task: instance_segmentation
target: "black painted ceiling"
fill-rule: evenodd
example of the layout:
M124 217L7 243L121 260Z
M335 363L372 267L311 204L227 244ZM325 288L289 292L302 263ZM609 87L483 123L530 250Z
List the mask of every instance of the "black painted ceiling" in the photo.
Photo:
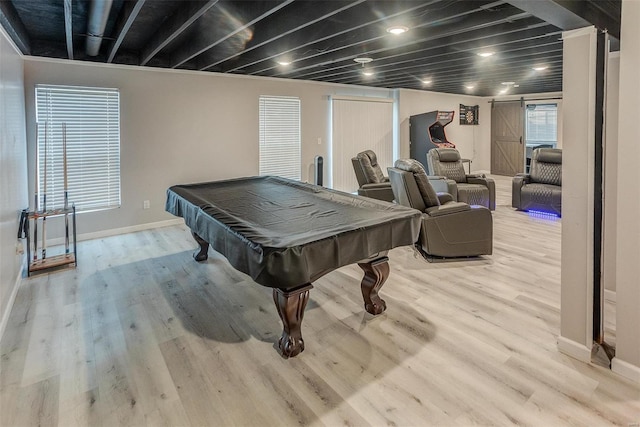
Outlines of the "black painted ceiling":
M481 0L382 1L360 0L179 1L173 0L1 0L0 5L0 22L25 55L169 68L299 79L392 88L406 88L491 96L508 87L510 94L560 91L562 84L562 31L591 23L619 37L620 0L523 0L503 1ZM97 56L88 56L86 46L89 34L102 35L89 29L92 11L102 6L107 13L95 13L95 21L107 20ZM393 26L406 26L408 32L394 36L386 30ZM364 66L353 61L359 56L374 60ZM493 52L493 56L481 57L480 52ZM532 69L538 66L548 67L540 72ZM365 68L374 75L364 75Z

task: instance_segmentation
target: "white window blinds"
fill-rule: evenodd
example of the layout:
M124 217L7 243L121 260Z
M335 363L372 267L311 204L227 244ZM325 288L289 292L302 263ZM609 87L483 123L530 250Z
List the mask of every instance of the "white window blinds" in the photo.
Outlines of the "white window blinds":
M557 142L557 104L528 104L526 111L526 139L528 144L549 144L555 146Z
M300 112L300 102L299 98L260 96L259 101L259 132L260 160L259 171L260 175L274 175L297 180L301 180L301 145Z
M117 89L40 85L36 85L37 146L39 209L43 209L43 197L46 193L46 209L56 209L64 207L64 175L65 163L63 153L63 140L66 140L66 153L67 185L69 204L74 203L78 211L84 211L120 207L120 127L119 94Z

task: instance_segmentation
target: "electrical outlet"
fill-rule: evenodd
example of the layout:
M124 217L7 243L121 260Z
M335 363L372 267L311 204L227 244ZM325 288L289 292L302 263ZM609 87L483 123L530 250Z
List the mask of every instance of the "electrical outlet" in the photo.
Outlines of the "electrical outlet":
M150 202L149 200L145 200L144 202L143 200L143 209L149 209L150 207Z

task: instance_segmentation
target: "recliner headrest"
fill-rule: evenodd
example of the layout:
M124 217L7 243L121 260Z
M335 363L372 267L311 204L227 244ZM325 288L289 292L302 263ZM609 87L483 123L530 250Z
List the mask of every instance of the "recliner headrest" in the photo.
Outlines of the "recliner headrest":
M433 149L441 162L456 162L460 160L460 156L459 152L455 149L449 148L437 148Z
M549 163L562 164L562 149L544 148L538 148L540 149L535 149L533 153L532 158L540 162Z
M368 157L369 160L372 166L376 166L378 163L376 153L371 150L365 150L357 155L358 158Z
M377 157L375 153L371 150L365 150L365 151L358 153L356 157L360 163L362 170L364 176L368 183L380 183L385 181L385 178L383 174L382 170L377 161Z

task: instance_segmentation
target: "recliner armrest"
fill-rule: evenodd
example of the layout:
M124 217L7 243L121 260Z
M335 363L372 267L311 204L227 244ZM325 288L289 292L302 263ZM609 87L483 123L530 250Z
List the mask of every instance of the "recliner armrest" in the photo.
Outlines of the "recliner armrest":
M530 183L531 179L530 174L519 173L513 177L512 182L512 207L519 209L522 207L521 202L521 190L524 185Z
M454 198L453 197L450 193L442 192L437 192L437 196L441 205L443 205L450 202L455 202Z
M448 179L443 176L430 175L426 177L428 178L430 183L434 189L438 193L448 193L452 195L454 201L457 201L458 197L458 193L457 184L454 180Z
M374 190L380 188L390 188L390 183L386 182L382 182L384 183L377 183L365 184L360 187L361 189L366 190Z
M394 198L395 198L390 183L376 183L372 184L366 184L361 187L357 190L358 194L359 195L375 199L389 202L393 202Z
M514 182L517 179L521 180L523 184L527 184L531 182L531 175L526 173L517 173L513 178Z
M470 205L462 202L450 202L445 205L431 207L426 209L425 213L431 217L434 217L472 210L471 209Z
M467 180L475 178L486 178L486 175L482 173L478 173L480 174L469 174L465 175L465 176Z
M489 209L493 211L495 210L496 206L495 186L495 182L492 178L488 178L483 175L479 177L474 177L470 175L467 175L467 182L470 184L479 184L483 185L487 187L489 191Z

